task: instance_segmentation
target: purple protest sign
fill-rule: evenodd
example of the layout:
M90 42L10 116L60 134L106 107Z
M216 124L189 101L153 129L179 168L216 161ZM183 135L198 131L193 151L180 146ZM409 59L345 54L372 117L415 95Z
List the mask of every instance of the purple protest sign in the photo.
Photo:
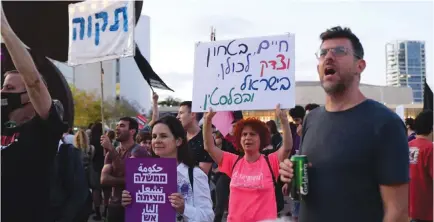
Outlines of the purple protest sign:
M171 205L168 199L169 195L177 192L177 163L175 158L130 158L126 160L125 170L126 189L130 192L132 199L132 204L126 207L125 212L125 221L132 222L156 222L161 221L168 222L172 222L176 221L176 211Z

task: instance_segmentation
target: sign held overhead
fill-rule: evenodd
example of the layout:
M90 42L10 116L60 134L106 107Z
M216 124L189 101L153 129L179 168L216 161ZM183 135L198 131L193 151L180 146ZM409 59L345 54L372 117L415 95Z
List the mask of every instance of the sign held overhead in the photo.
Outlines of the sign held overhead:
M86 1L69 5L69 40L68 65L72 66L103 61L125 57L129 57L134 56L135 49L134 38L135 17L134 13L135 1L129 0L127 1Z
M193 86L193 91L192 112L206 112L211 108L215 111L256 110L263 110L274 109L276 104L280 103L282 108L287 109L295 106L295 55L294 46L295 44L294 35L290 34L283 35L240 39L202 43L196 44Z

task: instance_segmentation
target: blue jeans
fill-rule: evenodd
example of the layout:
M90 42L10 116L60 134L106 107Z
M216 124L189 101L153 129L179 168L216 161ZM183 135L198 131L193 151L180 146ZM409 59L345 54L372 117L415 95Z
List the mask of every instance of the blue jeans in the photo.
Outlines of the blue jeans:
M291 212L292 216L298 218L299 214L300 206L300 202L298 201L293 200L292 203Z

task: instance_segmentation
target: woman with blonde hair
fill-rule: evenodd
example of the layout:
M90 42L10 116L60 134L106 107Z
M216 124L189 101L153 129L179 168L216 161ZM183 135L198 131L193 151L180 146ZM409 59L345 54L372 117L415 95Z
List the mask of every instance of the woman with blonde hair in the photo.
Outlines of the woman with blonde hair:
M90 158L93 158L94 148L91 144L90 146L89 138L86 132L82 129L81 129L79 130L78 130L74 137L73 144L74 146L82 151L83 155L90 154L91 154ZM83 164L86 164L86 162L83 162ZM89 162L89 160L86 161Z
M78 130L74 137L73 145L78 149L82 150L82 158L83 164L86 174L88 181L90 187L93 187L94 180L99 178L93 178L91 177L95 177L92 162L95 152L94 153L95 149L94 146L90 145L89 138L86 132L82 129Z
M73 145L78 149L80 149L82 154L82 159L83 165L85 172L86 178L88 182L89 187L93 189L93 188L97 186L99 178L99 177L95 170L93 166L92 160L93 160L95 154L95 150L94 146L90 144L89 138L86 132L82 129L81 129L79 130L78 130L74 137ZM99 196L99 194L95 193L92 191L93 198L92 198L95 203L95 197L95 196ZM100 198L101 197L96 197L96 198Z

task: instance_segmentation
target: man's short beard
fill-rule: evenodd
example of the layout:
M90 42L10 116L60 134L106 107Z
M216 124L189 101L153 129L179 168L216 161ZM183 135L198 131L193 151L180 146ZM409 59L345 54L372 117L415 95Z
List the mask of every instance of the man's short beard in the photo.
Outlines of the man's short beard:
M129 137L129 135L120 135L117 139L118 142L123 142L128 141Z
M352 83L355 74L351 74L340 80L337 84L325 87L323 82L321 82L321 85L326 93L330 95L336 95L345 93L345 92Z
M330 86L326 87L322 84L323 89L324 89L327 94L333 94L331 95L337 94L341 94L345 92L347 88L347 87L344 82L340 82L335 85Z

